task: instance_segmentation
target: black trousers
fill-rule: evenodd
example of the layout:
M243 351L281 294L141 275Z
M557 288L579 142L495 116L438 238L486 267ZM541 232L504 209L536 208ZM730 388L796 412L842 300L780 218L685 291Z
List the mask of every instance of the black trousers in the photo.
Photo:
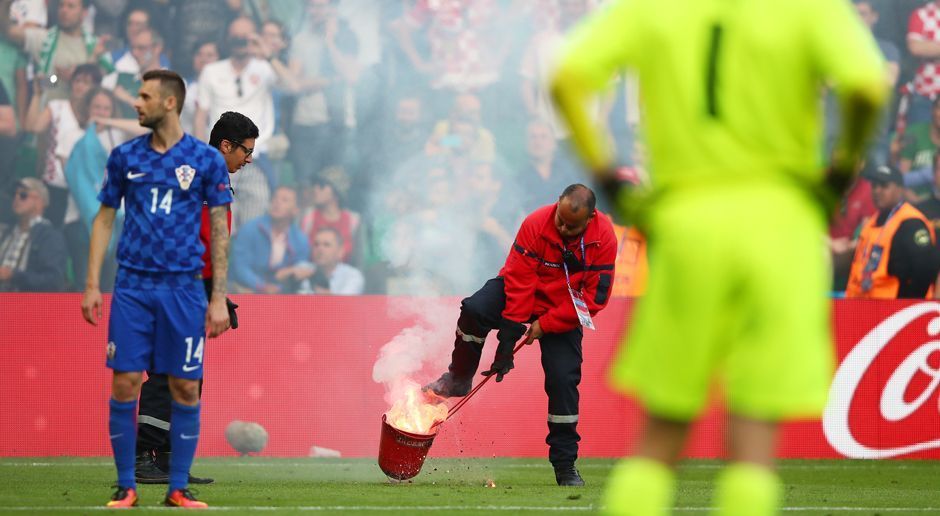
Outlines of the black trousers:
M136 448L138 454L154 450L161 452L171 452L169 434L172 406L172 398L169 388L167 375L148 372L148 378L142 385L139 403L138 430ZM236 305L227 300L232 328L236 328L238 324L234 309ZM211 297L212 285L212 279L204 279L207 298ZM199 386L199 393L201 397L204 380L200 379Z
M578 387L581 377L583 330L579 327L564 333L546 334L540 339L541 363L545 377L544 388L548 398L548 435L545 442L549 445L549 460L556 468L572 465L577 458L580 437L576 430L579 413L579 394ZM498 277L487 281L481 289L462 301L457 333L449 371L456 381L472 380L478 369L483 347L483 341L491 330L498 328L506 302L503 279Z

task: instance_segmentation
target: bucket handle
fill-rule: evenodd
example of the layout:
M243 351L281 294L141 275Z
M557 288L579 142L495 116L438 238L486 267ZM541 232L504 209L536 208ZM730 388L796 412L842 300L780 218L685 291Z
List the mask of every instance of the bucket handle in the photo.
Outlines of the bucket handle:
M465 405L469 399L475 395L489 380L497 375L488 375L479 383L465 396L458 401L454 406L450 408L446 417L442 420L440 420L431 425L431 430L442 424L449 419ZM514 356L525 344L525 337L514 347L513 352Z

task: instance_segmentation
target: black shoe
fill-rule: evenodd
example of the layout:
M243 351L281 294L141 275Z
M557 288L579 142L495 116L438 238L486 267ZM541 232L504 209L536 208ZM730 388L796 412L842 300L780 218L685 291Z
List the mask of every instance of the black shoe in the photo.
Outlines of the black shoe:
M572 487L581 487L586 484L573 464L569 466L562 466L554 468L557 483L559 486Z
M154 462L157 468L163 471L168 478L169 465L171 454L171 452L165 452L157 451L155 454L155 458ZM214 482L214 478L204 477L206 478L192 476L190 473L188 480L188 484L210 484ZM168 483L168 481L160 483Z
M214 478L208 477L196 477L190 474L188 480L188 484L210 484L214 482Z
M472 379L461 381L455 380L449 371L442 375L439 379L422 387L422 391L431 392L443 398L462 397L466 396L470 392L472 385Z
M169 480L167 472L159 468L152 453L148 452L139 453L136 457L135 466L135 474L136 482L140 484L168 484Z

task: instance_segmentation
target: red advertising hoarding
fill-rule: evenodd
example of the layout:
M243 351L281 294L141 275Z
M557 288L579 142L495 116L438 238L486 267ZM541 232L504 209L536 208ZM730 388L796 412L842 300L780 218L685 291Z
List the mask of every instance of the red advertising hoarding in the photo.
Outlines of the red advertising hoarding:
M420 383L431 380L446 367L460 300L455 298L429 299L389 297L237 296L241 327L207 343L201 438L198 453L203 456L235 454L224 438L225 427L233 420L258 422L270 435L263 455L287 457L326 453L350 457L368 457L377 455L382 415L389 406L384 385L373 380L382 349L388 344L386 359ZM940 302L834 301L836 353L840 362L824 419L786 424L778 453L782 457L940 458ZM108 455L107 418L110 372L104 365L107 336L107 309L101 324L95 328L81 320L79 294L1 294L0 299L0 351L0 456ZM454 418L443 424L430 455L439 457L546 456L547 406L537 345L520 350L515 368L502 383L490 382ZM610 457L626 455L639 430L637 406L606 387L605 372L629 318L631 300L617 299L596 320L599 330L585 333L580 418L581 456ZM722 421L717 404L695 428L687 453L698 458L721 456ZM488 365L496 346L488 343L482 363Z

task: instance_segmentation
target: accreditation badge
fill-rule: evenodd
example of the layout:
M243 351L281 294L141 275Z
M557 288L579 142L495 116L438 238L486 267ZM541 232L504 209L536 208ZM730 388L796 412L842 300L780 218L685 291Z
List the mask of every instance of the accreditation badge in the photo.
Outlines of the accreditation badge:
M580 292L569 287L568 289L581 326L595 331L595 327L586 302Z
M874 245L869 253L869 257L863 270L862 275L861 288L863 292L867 293L871 291L873 287L873 274L878 268L881 262L883 256L884 250L883 246Z

